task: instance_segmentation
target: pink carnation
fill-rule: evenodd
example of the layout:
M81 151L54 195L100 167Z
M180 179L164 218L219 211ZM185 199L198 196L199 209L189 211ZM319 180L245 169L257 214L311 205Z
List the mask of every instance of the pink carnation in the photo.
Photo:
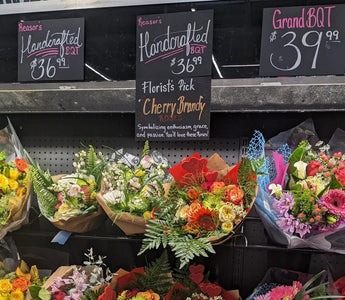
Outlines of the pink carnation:
M345 214L345 193L343 190L339 189L335 189L333 190L329 190L327 194L323 197L323 202L325 206L326 206L330 213L334 214L339 215L344 218Z

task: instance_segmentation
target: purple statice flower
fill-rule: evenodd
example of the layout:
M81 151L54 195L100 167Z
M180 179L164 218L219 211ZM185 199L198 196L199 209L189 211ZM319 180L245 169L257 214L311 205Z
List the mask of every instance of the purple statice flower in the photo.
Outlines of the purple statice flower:
M83 292L78 290L70 290L68 296L64 297L64 300L81 300L83 296Z
M284 232L293 234L295 230L295 222L296 220L294 216L290 214L286 213L285 215L277 220L276 223Z
M304 238L307 233L310 233L312 226L308 224L299 221L301 220L297 219L295 221L295 232L300 235L301 238Z
M280 200L276 200L274 203L274 207L277 214L280 215L285 215L287 214L289 210L291 210L294 204L294 199L292 195L288 193L282 193Z

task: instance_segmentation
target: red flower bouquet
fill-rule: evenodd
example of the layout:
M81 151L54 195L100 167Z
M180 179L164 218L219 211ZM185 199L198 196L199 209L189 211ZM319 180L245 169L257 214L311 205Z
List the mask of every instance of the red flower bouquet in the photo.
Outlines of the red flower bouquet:
M227 165L218 154L214 154L208 159L196 153L168 170L176 181L171 183L167 196L160 201L161 205L157 210L155 218L148 223L140 254L148 249L157 248L161 243L165 248L168 244L181 262L181 268L196 256L207 256L207 252L215 253L211 243L220 243L230 236L246 216L253 204L256 194L256 176L248 159L244 158L240 163L233 167Z

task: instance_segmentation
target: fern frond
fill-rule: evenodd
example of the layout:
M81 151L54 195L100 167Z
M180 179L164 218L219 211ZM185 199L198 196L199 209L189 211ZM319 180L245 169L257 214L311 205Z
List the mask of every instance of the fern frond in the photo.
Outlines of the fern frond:
M149 145L149 141L147 139L144 144L142 154L142 158L147 155L149 155L150 149Z
M93 173L97 166L97 156L95 152L94 147L91 145L89 145L89 149L87 154L86 167L87 173L88 175L93 174Z
M255 172L252 167L250 160L247 158L243 158L241 162L241 164L238 171L238 183L241 189L243 189L243 190L245 194L244 199L245 204L244 202L246 208L249 207L252 202L252 198L256 196L255 192L257 184L255 174Z
M180 268L182 268L190 263L194 258L199 256L208 257L208 252L215 253L215 251L208 238L195 238L191 235L186 235L184 236L176 236L169 240L169 245L177 258L179 259L180 264Z
M170 274L171 274L171 270L168 258L167 252L165 250L161 256L151 263L145 268L145 274L137 274L137 280L132 284L136 287L143 291L151 289L160 295L163 300L164 298L172 286Z
M58 204L58 200L56 196L48 189L49 183L47 186L47 181L50 182L48 179L48 174L42 173L43 171L31 166L30 169L34 190L37 196L40 206L41 213L47 218L51 218L55 215L56 210L55 206ZM50 176L51 184L53 182Z

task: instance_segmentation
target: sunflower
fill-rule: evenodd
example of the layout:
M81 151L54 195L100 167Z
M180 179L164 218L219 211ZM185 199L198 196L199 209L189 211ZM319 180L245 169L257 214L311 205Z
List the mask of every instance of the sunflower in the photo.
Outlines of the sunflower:
M194 212L190 217L190 223L194 223L198 226L200 230L209 231L214 231L218 227L219 223L218 215L216 211L212 210L210 210L207 208L201 207L201 208Z

